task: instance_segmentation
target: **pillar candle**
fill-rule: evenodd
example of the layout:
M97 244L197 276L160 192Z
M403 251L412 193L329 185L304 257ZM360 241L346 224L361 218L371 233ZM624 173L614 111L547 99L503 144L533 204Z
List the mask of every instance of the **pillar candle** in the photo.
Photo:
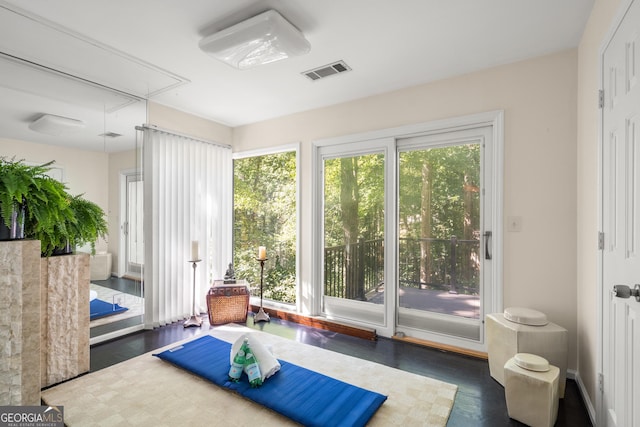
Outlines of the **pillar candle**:
M199 256L199 242L197 241L192 241L191 244L191 258L192 260L196 260L200 259Z
M265 260L266 258L266 247L262 246L260 246L258 250L258 259L261 260Z

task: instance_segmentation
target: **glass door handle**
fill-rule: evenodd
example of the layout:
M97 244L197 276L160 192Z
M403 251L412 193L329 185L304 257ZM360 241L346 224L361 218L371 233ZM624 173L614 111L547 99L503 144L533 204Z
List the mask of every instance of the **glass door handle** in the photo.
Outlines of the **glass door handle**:
M487 230L484 234L485 248L485 259L487 260L491 260L492 258L490 250L490 246L489 243L492 236L492 232Z
M614 296L620 298L626 299L631 297L635 297L636 301L640 302L640 284L636 284L633 289L628 286L624 285L614 285L613 290Z

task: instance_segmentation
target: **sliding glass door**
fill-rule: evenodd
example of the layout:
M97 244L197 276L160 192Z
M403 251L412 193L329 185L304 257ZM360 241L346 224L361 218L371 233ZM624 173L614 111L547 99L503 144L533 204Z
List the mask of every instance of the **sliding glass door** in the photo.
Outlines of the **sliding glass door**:
M394 149L392 139L379 140L320 147L317 166L321 172L318 189L322 203L319 214L322 226L318 231L322 243L321 254L322 297L320 310L329 317L345 319L374 326L386 323L389 294L385 289L389 273L387 262L389 255L388 232L393 216L393 210L388 197L390 174L394 168L388 160Z
M495 123L488 121L471 125L407 132L380 138L319 144L316 153L316 167L319 173L316 188L321 204L316 211L321 228L318 232L318 259L321 296L318 310L327 317L374 328L382 337L399 334L478 349L483 345L483 314L495 310L501 289L493 273L496 214L494 199L496 176L494 149L496 138Z
M355 314L359 318L376 322L383 321L385 257L384 249L385 213L385 157L384 153L376 152L336 157L329 157L324 160L324 233L323 237L324 245L324 302L326 311L351 317ZM379 307L365 308L362 304L375 304Z
M483 127L469 130L453 131L398 140L398 187L397 196L398 218L398 240L397 323L399 329L406 328L414 335L429 333L445 334L476 341L481 340L484 282L491 272L490 253L482 244L483 240L490 244L490 235L484 221L491 215L487 198L491 196L487 173L487 151L490 147L491 127Z

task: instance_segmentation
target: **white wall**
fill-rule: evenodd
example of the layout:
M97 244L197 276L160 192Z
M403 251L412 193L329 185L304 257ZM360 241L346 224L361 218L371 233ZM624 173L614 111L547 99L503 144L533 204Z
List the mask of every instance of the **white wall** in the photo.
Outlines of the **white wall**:
M495 110L505 110L505 159L504 218L514 215L522 216L523 228L521 232L504 232L504 306L525 306L545 312L552 321L569 330L569 369L577 368L576 261L576 150L577 50L571 50L560 53L342 104L236 128L233 132L233 147L235 152L269 147L301 141L301 201L302 219L300 240L301 252L301 286L308 287L312 283L311 254L312 218L311 165L311 144L314 140Z
M231 144L232 134L232 129L224 125L199 117L159 104L152 102L148 102L148 117L149 123L164 129L184 134L189 136L223 144Z
M28 162L43 163L55 160L53 167L61 167L64 171L64 180L72 194L85 193L86 197L99 205L104 209L108 203L107 194L105 190L105 178L107 173L108 155L102 152L85 151L50 145L0 138L0 155L11 158L15 156L16 160L23 159Z

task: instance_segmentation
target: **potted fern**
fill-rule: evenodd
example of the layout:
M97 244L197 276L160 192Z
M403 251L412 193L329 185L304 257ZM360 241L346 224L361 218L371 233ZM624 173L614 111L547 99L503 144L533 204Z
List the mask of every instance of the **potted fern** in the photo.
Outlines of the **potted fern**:
M95 253L95 243L98 238L106 238L108 229L104 211L96 204L84 198L80 195L73 196L68 193L65 186L59 182L49 177L39 178L40 194L34 198L30 198L27 205L26 235L41 241L41 249L43 256L71 254L77 245L91 244L92 253Z
M41 165L34 166L25 164L23 160L8 159L0 156L0 240L13 240L25 238L24 228L26 215L26 201L29 195L38 192L38 180L43 177L49 169L51 162Z
M85 199L81 195L71 196L66 185L46 175L54 161L39 165L27 165L24 161L0 157L0 213L4 230L0 229L0 239L6 240L26 238L41 240L41 251L43 256L71 253L75 246L90 244L95 254L95 241L99 238L105 238L107 234L107 225L104 212L97 204Z
M35 179L34 191L28 194L25 198L26 211L25 228L26 237L41 240L41 251L44 257L54 254L60 254L71 253L71 249L69 237L69 223L75 221L75 214L71 209L66 185L43 174Z
M74 220L67 223L67 236L70 243L74 246L81 246L86 244L90 244L92 254L95 254L95 243L98 238L106 238L108 232L108 228L104 211L97 204L82 197L82 195L76 195L69 198L69 206L74 215Z

